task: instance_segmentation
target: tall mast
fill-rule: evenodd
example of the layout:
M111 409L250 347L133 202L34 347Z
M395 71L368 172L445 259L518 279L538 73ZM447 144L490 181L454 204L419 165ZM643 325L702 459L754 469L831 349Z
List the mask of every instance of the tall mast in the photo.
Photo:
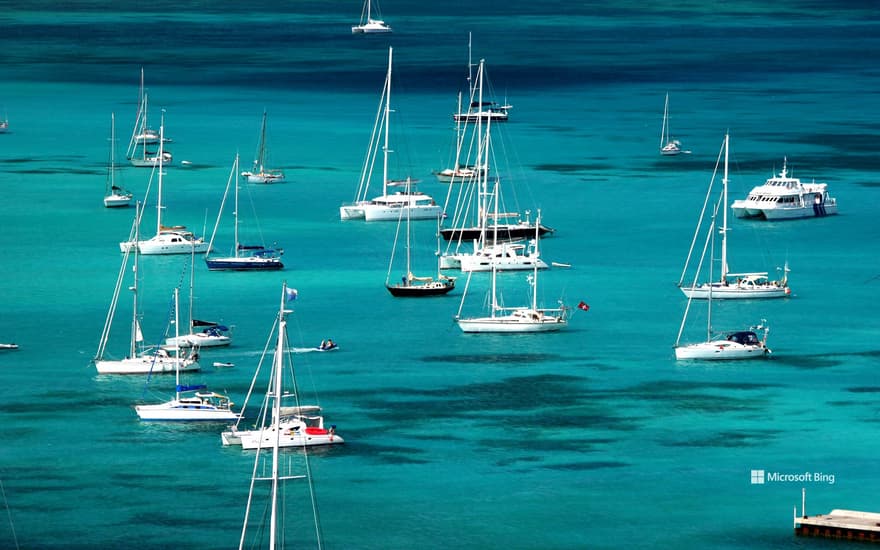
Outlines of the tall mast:
M234 257L239 258L239 185L238 178L235 178L234 209L233 213L234 225ZM233 170L233 174L237 174L239 167L239 156L237 153L236 156Z
M159 139L158 162L158 189L157 212L157 230L156 234L159 235L162 230L162 225L161 220L162 216L163 176L164 139L164 113L161 118Z
M270 549L277 549L278 503L279 473L279 446L281 407L282 378L284 351L284 341L286 333L286 315L289 311L284 308L287 292L286 282L282 290L279 314L278 334L274 364L274 386L273 390L274 398L272 417L272 423L276 427L273 441L271 503L270 535Z
M133 311L130 344L129 357L132 358L136 357L137 348L137 344L142 338L138 318L138 283L139 235L139 231L140 219L142 215L142 208L139 202L136 205L135 228L134 239L129 250L134 249L133 272L133 285L130 289L133 294Z
M720 281L723 282L726 280L728 272L727 257L727 234L728 228L727 223L728 213L727 215L728 191L728 162L729 140L729 134L725 134L724 149L724 165L723 188L722 208L723 208L722 226L720 230L722 235L721 268Z
M176 384L175 389L177 400L180 396L180 380L179 376L180 370L180 357L179 326L179 288L175 286L174 293L174 314L175 336L175 376Z
M387 194L388 170L389 138L389 130L391 82L392 62L392 48L389 46L389 59L386 80L386 84L385 95L386 99L385 106L385 130L383 152L383 196Z

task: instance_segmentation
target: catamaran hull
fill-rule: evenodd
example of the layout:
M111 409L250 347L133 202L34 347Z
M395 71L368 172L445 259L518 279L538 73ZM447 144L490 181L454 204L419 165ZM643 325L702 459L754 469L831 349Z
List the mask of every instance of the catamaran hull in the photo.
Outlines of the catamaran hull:
M809 205L804 207L790 208L759 208L752 206L746 201L736 201L732 206L733 214L739 218L750 218L765 219L771 221L776 220L797 219L815 217L823 217L838 214L838 208L836 204L827 204Z
M162 234L145 241L132 241L120 243L120 249L123 253L132 249L136 245L140 254L145 255L164 255L179 254L204 253L208 252L209 244L200 239L195 241L188 240L183 237L173 237L166 234Z
M337 435L333 431L319 428L307 428L303 430L293 430L282 429L280 435L274 427L269 427L264 429L243 431L233 430L222 432L221 437L222 445L241 445L244 450L272 449L277 438L279 448L344 444L344 439Z
M429 219L436 220L441 213L441 208L439 205L423 206L401 206L367 205L363 207L365 221L397 221L408 216L410 220L420 220ZM407 215L407 207L410 210Z
M346 205L341 207L340 208L340 219L343 220L364 219L364 210L362 205Z
M520 257L512 259L502 259L498 262L481 255L476 256L472 255L461 255L459 258L459 267L462 272L490 272L494 269L498 271L509 271L543 269L550 267L541 258Z
M720 340L675 347L676 360L734 360L761 359L769 356L769 351L764 345L744 345L724 340Z

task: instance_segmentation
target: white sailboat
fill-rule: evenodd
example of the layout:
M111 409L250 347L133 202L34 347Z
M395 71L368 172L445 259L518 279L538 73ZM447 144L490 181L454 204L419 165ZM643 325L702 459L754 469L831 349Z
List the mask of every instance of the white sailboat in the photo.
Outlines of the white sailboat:
M214 347L227 346L231 344L232 339L229 333L229 327L213 322L195 319L193 314L194 300L194 290L195 254L191 253L188 319L189 333L182 335L178 333L174 336L166 339L164 346L174 348L194 348L199 349L207 347ZM197 328L201 329L196 333Z
M137 247L140 254L151 255L181 254L188 253L206 253L210 246L201 237L197 237L184 226L164 226L162 220L162 214L164 209L163 200L163 179L164 175L162 155L164 134L164 116L160 129L158 172L157 213L157 229L156 235L146 240L130 241L124 241L119 244L121 252L126 252L133 247Z
M224 421L234 420L239 417L231 408L233 404L227 396L213 392L204 391L207 387L203 385L191 386L185 386L180 384L181 350L179 346L174 349L175 373L175 397L169 401L157 404L145 404L135 406L136 413L141 420L159 421ZM179 288L174 288L174 314L175 336L179 338Z
M162 148L158 153L148 151L149 146L154 146L160 142L165 143L170 142L171 140L150 127L148 123L148 95L145 90L144 83L144 71L142 67L141 72L138 99L138 105L135 122L126 155L133 166L138 167L156 167L161 160L165 165L172 162L172 154Z
M700 218L679 283L679 287L688 298L707 299L711 296L714 299L751 299L782 298L790 296L791 290L788 284L789 269L787 265L783 268L782 279L770 281L768 272L756 272L730 273L727 257L729 228L727 224L729 135L726 134L706 197ZM724 165L723 172L721 203L722 212L721 241L720 276L718 280L701 283L695 282L691 285L683 285L701 229L701 224L712 195L714 183L722 153Z
M558 308L539 308L537 300L538 288L538 269L535 267L527 279L530 287L531 303L527 306L505 307L500 303L497 285L497 268L492 268L491 273L491 298L489 315L477 317L462 317L462 310L464 306L473 273L469 273L467 282L460 306L455 320L461 330L466 333L525 333L558 331L567 325L570 309L560 301Z
M254 161L252 170L242 172L242 177L246 178L248 183L280 183L285 181L285 174L280 170L270 169L266 167L268 153L266 135L267 121L267 114L265 110L262 119L260 140L258 146L256 158Z
M382 33L392 33L391 27L382 20L373 18L373 9L371 0L366 0L362 12L359 24L352 26L352 34L359 34Z
M138 247L131 247L125 251L101 337L96 355L93 361L99 374L141 374L167 372L173 372L178 369L186 371L200 369L197 359L197 354L187 355L178 358L170 356L167 350L161 348L155 349L145 346L140 324L138 305ZM111 359L105 356L124 278L128 264L129 257L133 257L133 285L128 289L132 291L133 301L129 353L124 359ZM138 236L138 226L140 215L140 207L138 203L130 237L136 241Z
M689 297L674 347L676 359L681 360L734 360L755 359L768 357L772 351L766 345L769 328L764 319L758 326L752 327L747 330L715 331L712 326L713 300L713 290L711 286L708 291L706 336L704 340L691 343L682 343L682 338L694 297ZM711 278L711 267L714 262L714 245L715 223L718 207L716 204L707 235L707 243L702 253L706 255L706 246L710 247L709 273ZM759 338L758 332L763 333ZM723 204L719 200L718 205Z
M239 167L239 156L236 155L223 196L215 225L208 246L209 250L213 250L213 245L225 208L226 201L231 187L234 184L234 210L232 214L234 221L234 235L232 253L227 256L212 256L210 252L205 256L205 261L209 270L214 271L224 270L239 271L262 271L279 270L284 267L281 258L283 250L279 248L267 248L262 245L245 245L240 242L239 227L240 218L239 199L239 189L240 185L236 177Z
M663 119L661 128L660 145L660 154L666 156L672 156L680 154L682 152L680 140L672 139L670 135L669 124L669 95L667 92L665 101Z
M314 530L314 538L305 542L306 531L297 526L296 535L299 546L313 545L319 549L323 548L323 543L315 491L312 481L308 447L304 447L301 453L297 453L287 461L287 468L283 473L280 457L281 439L276 432L276 437L269 438L263 446L259 447L255 454L248 497L240 536L239 549L263 547L268 543L268 548L273 550L286 547L289 538L285 533L285 526L290 522L284 521L284 513L288 508L281 500L283 496L293 493L282 483L289 480L302 479L308 484L307 493L311 508ZM268 494L269 502L264 506L258 508L254 501L257 495L267 491L258 491L256 488L259 482L269 482ZM271 418L281 418L284 413L280 394L275 394L271 404ZM304 473L296 474L293 469L293 459L303 459ZM283 322L285 313L284 306L284 295L278 320ZM279 329L279 344L276 353L279 357L282 352L280 340L283 331ZM261 452L262 449L271 450L271 455ZM302 503L304 499L296 501ZM301 507L297 507L299 514Z
M115 123L115 113L111 113L111 120L110 154L109 158L108 172L105 191L105 195L103 200L105 207L111 208L124 207L129 206L133 196L134 195L117 184L115 174L116 170L115 159L116 140Z
M287 315L293 311L285 309L285 303L295 292L284 284L282 288L281 303L274 327L277 331L274 354L271 359L269 383L256 425L253 429L241 429L240 425L258 379L261 368L270 355L272 335L258 364L239 421L221 434L222 445L241 445L243 449L265 449L275 447L303 447L341 444L345 441L335 433L335 425L325 429L319 406L301 405L292 358L292 350L288 343L287 330ZM284 381L285 370L290 374L286 387ZM282 401L293 403L284 406Z
M389 155L392 151L389 144L391 79L392 75L392 48L389 48L388 68L379 106L361 174L355 202L340 207L340 216L341 220L363 219L367 221L396 221L400 219L402 209L407 210L411 220L430 219L436 220L441 213L441 208L429 195L412 190L417 182L408 177L401 180L390 180L388 173ZM382 195L368 200L369 187L380 147L383 153L382 172ZM403 191L391 191L402 187Z

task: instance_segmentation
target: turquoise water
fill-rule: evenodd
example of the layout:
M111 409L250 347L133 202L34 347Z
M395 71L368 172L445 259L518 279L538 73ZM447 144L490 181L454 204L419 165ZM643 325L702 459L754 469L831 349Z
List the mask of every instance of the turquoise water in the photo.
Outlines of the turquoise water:
M133 404L168 399L170 378L98 377L91 365L121 261L117 243L127 237L134 210L106 210L102 204L111 112L116 112L120 157L134 121L140 67L144 66L154 124L163 108L175 162L166 176L167 222L210 232L236 152L245 166L256 147L263 108L268 111L271 164L286 171L288 184L251 187L242 207L254 211L264 240L286 249L281 273L210 273L197 261L195 314L235 326L232 348L203 351L205 370L189 378L242 401L276 313L282 280L299 291L289 329L294 346L311 346L330 336L343 348L336 353L296 355L300 387L308 400L316 399L347 444L311 456L325 542L328 548L599 548L636 547L795 548L790 515L806 486L808 514L840 507L875 511L878 335L878 224L878 26L873 6L853 4L818 13L813 3L787 2L766 9L744 1L711 9L685 3L593 5L511 3L472 11L464 2L431 7L385 0L380 8L396 32L388 37L350 36L361 7L319 2L278 8L264 4L80 4L76 11L43 1L27 12L4 9L0 103L11 130L0 138L0 306L0 341L19 343L20 351L0 353L0 419L9 438L0 451L0 474L8 520L0 521L0 548L235 547L243 517L253 454L220 446L220 427L139 423ZM539 209L557 234L541 243L545 258L573 265L540 274L542 300L590 303L558 335L464 336L452 322L462 291L431 300L395 300L383 289L396 224L338 221L338 205L353 198L383 82L389 44L394 46L395 166L422 178L422 190L441 199L446 189L429 175L448 161L456 94L465 84L468 30L473 33L474 60L485 57L494 92L514 105L510 122L493 132L518 209ZM771 361L723 365L677 364L671 351L686 302L676 286L724 133L731 133L731 195L737 199L781 167L784 156L797 178L827 182L842 211L837 217L772 223L731 220L731 269L772 269L789 261L793 299L720 305L715 311L717 327L769 321ZM141 263L145 335L154 341L163 333L172 288L187 283L188 257L144 257ZM663 159L656 153L665 93L670 92L671 130L693 154ZM294 486L287 502L293 547L310 528L305 494ZM833 474L836 482L749 482L754 471ZM150 171L121 166L118 180L142 199ZM123 354L131 304L124 296L109 350ZM417 224L417 254L433 257L434 227ZM503 274L509 302L525 297L525 274ZM233 369L212 369L214 360L235 362ZM156 216L151 196L146 219Z

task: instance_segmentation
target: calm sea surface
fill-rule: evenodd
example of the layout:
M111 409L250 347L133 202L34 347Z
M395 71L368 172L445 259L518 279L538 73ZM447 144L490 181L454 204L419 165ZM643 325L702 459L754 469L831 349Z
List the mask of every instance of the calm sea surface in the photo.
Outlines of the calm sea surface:
M127 238L135 210L102 207L112 112L117 116L118 181L143 201L151 171L128 166L123 157L136 112L140 71L143 67L154 128L163 112L174 160L165 177L165 221L210 234L236 153L248 167L256 148L263 109L267 111L271 166L285 170L288 183L249 187L242 197L243 231L284 247L284 272L215 274L196 261L194 315L234 326L233 347L202 352L204 370L185 378L243 400L273 322L283 281L299 290L289 328L292 345L307 348L330 336L342 346L336 353L295 356L302 400L319 404L347 443L310 456L326 548L798 548L790 517L805 487L808 514L836 507L878 511L880 279L878 208L880 204L880 23L873 3L753 2L600 3L514 2L476 7L464 2L424 3L383 0L380 13L395 29L390 36L351 36L362 7L356 2L144 2L0 3L0 111L11 127L0 139L0 342L18 342L19 351L0 351L0 422L8 438L0 449L0 548L228 548L237 546L254 454L220 446L221 426L142 423L132 405L171 397L171 377L98 377L92 364L120 265L118 242ZM484 58L494 98L513 104L509 122L492 130L507 207L540 215L557 233L541 243L544 258L572 265L540 273L539 301L589 304L557 335L463 335L453 322L465 282L449 296L426 300L393 299L384 288L396 223L339 222L338 206L354 198L386 71L389 45L394 48L391 176L417 176L423 191L443 203L447 189L430 174L450 162L457 94L467 86L469 32L475 64ZM731 219L729 262L734 272L791 267L792 299L720 304L713 311L717 328L769 322L772 360L720 365L675 362L672 347L686 305L677 282L725 131L731 135L730 193L738 199L783 166L805 181L826 181L840 205L840 216L776 223ZM140 295L146 339L162 337L173 287L188 291L188 256L141 257ZM307 494L294 483L286 497L288 546L312 545ZM663 159L657 153L665 93L669 92L671 130L692 153ZM418 222L413 253L421 271L432 270L435 226ZM124 355L132 303L123 293L108 352ZM526 274L506 273L499 278L509 305L527 300ZM752 470L803 475L803 481L752 483ZM467 307L475 313L488 278L474 276ZM155 230L155 181L147 203L145 231ZM214 369L212 361L234 362L232 369ZM228 247L231 229L217 236ZM700 337L699 321L687 333Z

